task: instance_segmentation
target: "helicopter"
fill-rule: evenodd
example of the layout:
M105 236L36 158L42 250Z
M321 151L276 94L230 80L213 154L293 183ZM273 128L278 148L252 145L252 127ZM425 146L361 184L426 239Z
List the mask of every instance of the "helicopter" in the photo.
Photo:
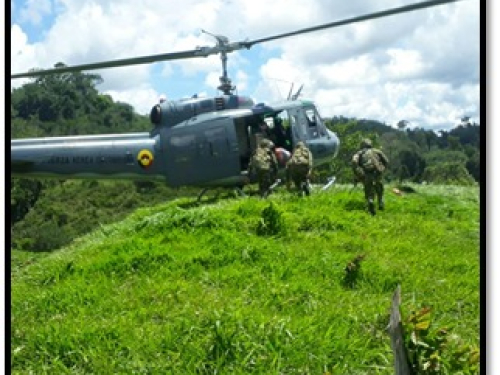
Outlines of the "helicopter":
M218 88L223 94L213 97L192 97L187 99L164 101L153 106L150 113L152 128L149 132L118 134L54 137L11 140L11 176L18 177L86 179L124 179L162 181L171 187L192 186L203 188L202 194L209 188L226 187L239 189L255 180L247 171L252 156L260 139L269 138L273 140L276 150L286 150L289 154L300 140L313 152L314 168L328 163L337 155L340 145L339 137L327 127L314 102L300 98L302 86L292 95L293 84L286 101L274 103L256 103L251 97L233 94L235 89L227 72L227 55L235 50L248 49L257 44L302 34L422 9L460 0L432 0L399 7L263 38L230 43L227 37L204 32L215 38L216 42L214 46L197 47L192 50L70 66L12 74L11 79L67 73L183 59L198 58L219 54L222 65L222 74ZM284 174L286 159L280 161L280 173Z

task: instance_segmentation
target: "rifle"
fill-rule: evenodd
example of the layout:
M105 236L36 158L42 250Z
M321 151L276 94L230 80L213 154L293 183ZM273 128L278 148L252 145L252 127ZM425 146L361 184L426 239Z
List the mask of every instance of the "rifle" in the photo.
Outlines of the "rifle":
M265 193L264 195L264 199L265 198L274 191L275 188L281 184L281 179L277 179L268 189Z
M336 179L336 177L334 176L332 176L327 179L327 183L321 188L322 191L326 190L332 186Z

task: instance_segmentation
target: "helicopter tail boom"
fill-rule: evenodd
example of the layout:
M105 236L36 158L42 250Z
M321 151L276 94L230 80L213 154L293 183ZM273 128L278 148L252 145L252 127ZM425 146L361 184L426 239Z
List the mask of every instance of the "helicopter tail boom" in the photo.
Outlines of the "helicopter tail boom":
M155 160L155 153L159 139L150 137L149 133L135 133L131 134L118 134L31 139L11 140L11 174L15 177L70 178L93 179L115 179L126 178L130 179L165 180L161 160Z

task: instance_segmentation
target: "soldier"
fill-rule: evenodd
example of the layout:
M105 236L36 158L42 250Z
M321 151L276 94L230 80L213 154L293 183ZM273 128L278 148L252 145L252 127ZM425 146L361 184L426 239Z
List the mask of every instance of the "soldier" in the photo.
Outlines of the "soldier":
M384 189L382 181L382 176L388 164L388 159L384 153L380 150L372 147L372 143L370 139L364 139L361 143L361 149L353 155L352 162L352 167L357 178L363 184L365 197L368 207L369 212L373 215L375 215L375 205L374 200L376 194L378 202L378 208L383 211L384 207L384 201L383 199Z
M313 155L303 141L299 141L296 146L291 157L286 166L287 184L289 190L292 179L298 191L304 191L305 195L310 195L309 180L313 165Z
M274 143L267 139L262 139L259 144L250 162L249 172L249 176L256 176L259 186L259 192L262 198L266 197L272 184L276 179L278 168L278 163L275 155L273 151Z

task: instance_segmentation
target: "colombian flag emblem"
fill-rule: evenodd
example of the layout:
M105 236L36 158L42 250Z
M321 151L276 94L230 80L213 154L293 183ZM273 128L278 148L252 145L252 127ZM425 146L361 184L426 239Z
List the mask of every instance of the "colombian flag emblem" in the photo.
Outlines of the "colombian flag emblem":
M148 150L141 150L138 154L137 159L139 166L145 169L151 166L153 162L154 158L152 153Z

